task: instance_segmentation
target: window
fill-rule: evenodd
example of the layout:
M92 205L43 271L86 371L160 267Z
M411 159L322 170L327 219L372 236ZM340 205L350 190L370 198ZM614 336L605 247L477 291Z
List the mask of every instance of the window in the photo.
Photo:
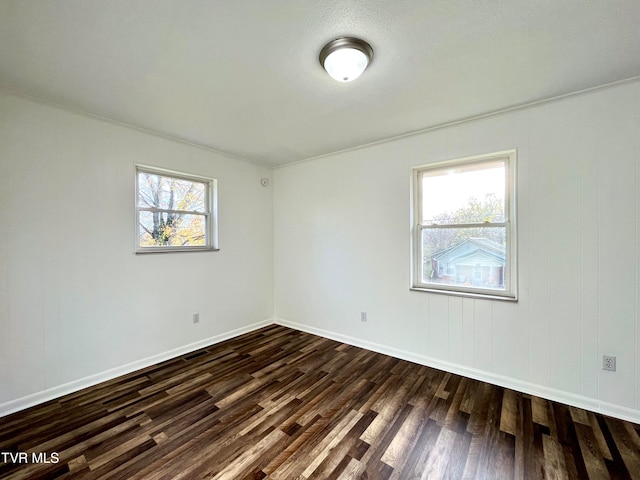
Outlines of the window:
M136 166L136 253L211 250L217 250L217 229L216 193L217 180L144 166Z
M472 296L516 300L517 293L515 181L516 151L508 151L418 167L413 169L413 235L412 256L413 260L412 289Z

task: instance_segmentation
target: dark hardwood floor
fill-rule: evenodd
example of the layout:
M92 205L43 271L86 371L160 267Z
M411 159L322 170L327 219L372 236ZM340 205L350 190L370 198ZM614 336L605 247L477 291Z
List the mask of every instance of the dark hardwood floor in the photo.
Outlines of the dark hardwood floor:
M265 479L492 479L640 479L640 426L476 381L279 326L271 326L0 419L0 479Z

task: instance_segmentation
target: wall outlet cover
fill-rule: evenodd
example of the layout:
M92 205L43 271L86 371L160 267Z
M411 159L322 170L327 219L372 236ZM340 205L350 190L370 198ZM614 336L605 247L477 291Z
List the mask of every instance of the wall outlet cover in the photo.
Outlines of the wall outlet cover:
M608 371L616 371L616 358L615 356L607 355L603 355L602 360L602 369Z

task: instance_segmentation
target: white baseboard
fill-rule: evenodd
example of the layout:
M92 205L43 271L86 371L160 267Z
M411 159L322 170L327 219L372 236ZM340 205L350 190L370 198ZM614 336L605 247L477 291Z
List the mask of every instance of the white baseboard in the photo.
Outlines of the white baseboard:
M282 319L268 319L262 321L127 364L0 404L0 418L10 414L83 389L156 364L221 342L275 323L284 326L398 358L522 392L640 424L640 411L630 408L567 392L440 360L430 357L310 326Z
M158 354L133 362L57 386L0 404L0 418L15 412L58 398L118 377L162 362L221 342L258 329L273 324L273 319L268 319L259 322L211 337Z
M398 358L463 376L565 404L640 424L640 411L630 408L540 385L445 361L349 336L283 319L277 318L273 321L280 325L320 336Z

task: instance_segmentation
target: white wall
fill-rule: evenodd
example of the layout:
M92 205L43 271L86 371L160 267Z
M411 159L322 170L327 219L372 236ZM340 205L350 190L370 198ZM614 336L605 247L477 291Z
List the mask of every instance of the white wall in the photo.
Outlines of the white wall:
M260 186L260 177L272 177L269 170L180 143L0 93L0 315L0 410L1 414L191 348L243 331L273 317L272 189ZM137 162L217 178L219 187L219 252L134 255L134 166ZM200 312L200 324L192 324L193 312Z
M275 315L282 323L577 405L640 421L640 319L639 315L640 187L640 82L635 81L401 139L282 168L274 171ZM409 291L410 259L410 172L411 166L514 148L518 149L519 295L518 303L472 299ZM617 355L617 373L603 372L599 365L603 353ZM360 311L368 312L368 323L360 322Z

